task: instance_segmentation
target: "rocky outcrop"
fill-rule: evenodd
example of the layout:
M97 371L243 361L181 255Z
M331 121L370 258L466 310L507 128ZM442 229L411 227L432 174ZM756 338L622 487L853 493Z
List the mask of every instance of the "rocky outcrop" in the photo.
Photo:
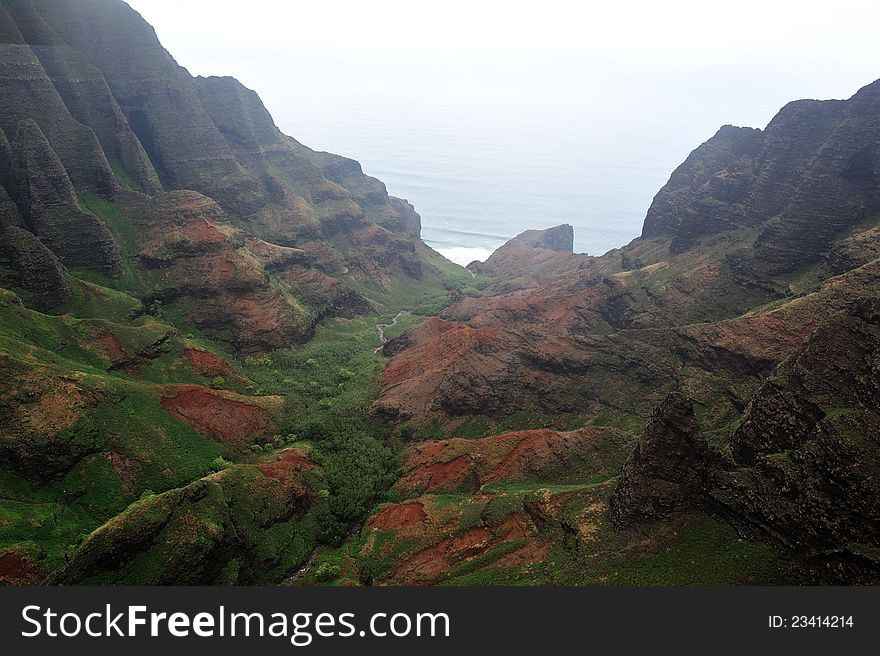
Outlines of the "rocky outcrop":
M616 527L622 528L663 519L702 504L708 481L709 451L706 440L701 433L694 414L693 403L682 394L673 393L656 409L639 443L623 468L610 503L611 518Z
M857 301L847 310L825 321L794 355L784 362L752 399L731 439L734 463L715 477L712 496L740 523L777 542L804 561L813 580L823 582L876 583L880 578L880 439L880 301L874 298Z
M672 237L671 250L681 252L693 245L698 237L728 229L738 223L745 223L746 208L742 204L747 198L749 185L753 183L753 175L748 167L759 148L760 130L730 126L723 126L713 137L691 153L685 161L672 174L669 181L656 195L645 219L642 234L644 238L660 236ZM730 171L728 167L733 163L745 170Z
M395 232L406 234L415 238L419 238L421 234L421 218L413 206L407 200L390 196L389 200L392 208L396 213L399 218L399 222L394 222L390 227ZM386 227L390 224L385 223Z
M527 230L508 242L511 246L519 246L526 248L550 250L569 253L573 252L574 238L574 232L572 226L567 224L561 225L542 230Z
M24 478L40 482L46 482L58 479L84 458L99 450L100 438L92 427L84 425L80 421L87 410L98 402L100 394L77 381L58 377L47 367L35 367L4 354L0 354L0 374L5 384L0 391L0 398L4 411L0 417L0 460ZM4 297L0 301L5 304L10 300Z
M788 104L762 131L726 126L699 148L675 171L666 186L657 194L645 220L643 238L668 237L671 254L681 253L720 233L743 228L757 230L753 251L748 254L746 268L753 268L771 277L803 270L826 255L834 240L880 210L880 190L878 186L880 127L875 119L880 103L880 81L863 88L848 101L824 101L804 100Z
M499 248L484 262L473 262L467 266L473 273L510 278L527 275L550 276L573 270L589 258L573 254L574 234L572 226L565 224L543 230L528 230L515 237Z

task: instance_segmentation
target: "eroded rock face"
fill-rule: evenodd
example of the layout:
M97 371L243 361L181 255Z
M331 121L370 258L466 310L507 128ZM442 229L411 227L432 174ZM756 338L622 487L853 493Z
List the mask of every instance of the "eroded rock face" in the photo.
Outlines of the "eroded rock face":
M817 580L827 582L876 582L880 576L880 561L876 556L880 541L880 340L880 301L873 298L856 301L851 307L824 322L794 355L784 362L751 401L740 424L731 439L735 465L717 474L711 496L738 520L778 542L803 558Z
M747 266L775 276L803 269L827 253L834 239L880 210L878 175L880 171L880 127L875 120L880 103L880 82L865 87L848 101L799 100L784 107L763 131L726 126L691 154L656 196L646 218L642 236L646 238L669 236L671 253L679 253L705 242L706 238L735 228L759 228Z
M122 261L114 237L106 225L94 215L81 209L72 184L63 165L35 121L28 119L21 123L12 146L12 163L13 195L17 201L26 225L69 267L80 267L94 270L110 277L120 277L124 271Z
M635 451L624 466L610 504L612 520L617 527L626 527L659 520L701 504L708 480L709 452L707 443L700 431L694 414L692 401L680 393L673 393L656 409Z
M513 277L530 275L545 276L557 274L575 269L589 257L573 254L574 234L572 226L565 224L542 230L529 230L522 233L499 248L484 262L473 262L467 266L474 273L495 276Z
M108 163L121 177L120 182L138 191L155 194L160 188L158 178L140 142L134 134L100 71L92 66L74 49L65 44L45 20L28 2L10 3L11 13L25 43L38 45L32 51L70 115L70 118L81 124L79 130L86 134L89 127L99 142ZM60 107L46 117L46 123L57 123L61 114ZM75 153L75 168L83 164ZM105 168L103 175L109 179L113 178Z
M509 432L490 437L477 439L450 439L416 445L408 450L403 467L403 475L395 485L396 490L409 496L422 494L464 491L473 492L492 483L528 480L545 481L564 479L576 473L585 478L598 479L612 476L620 465L616 455L624 452L631 443L628 434L611 428L586 427L575 431L559 431L548 429Z
M3 185L11 183L11 150L0 130L0 285L19 289L31 294L28 300L36 308L44 311L67 302L71 297L71 289L66 274L66 269L54 254L34 235L25 228L25 223L16 205Z
M25 26L24 32L32 39L34 46L40 49L52 49L59 46L54 34L48 33L41 17L34 12L32 2L4 2L0 8L0 31L4 37L0 46L0 102L0 126L10 139L14 137L21 123L29 118L36 122L61 160L78 192L95 194L109 199L117 191L118 185L99 141L94 131L74 118L68 110L49 74L20 28L19 21Z
M241 168L223 137L200 101L191 76L172 59L159 43L155 33L136 12L123 3L89 0L73 5L55 0L31 2L64 44L74 49L88 64L101 72L132 130L142 145L162 183L167 189L194 189L217 199L225 209L238 216L246 216L259 210L265 202L260 193L259 184Z

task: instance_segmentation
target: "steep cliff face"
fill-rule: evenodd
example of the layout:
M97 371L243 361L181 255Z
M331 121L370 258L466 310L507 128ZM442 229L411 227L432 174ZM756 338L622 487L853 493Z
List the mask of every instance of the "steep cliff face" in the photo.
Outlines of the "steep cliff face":
M774 277L806 269L825 255L835 239L880 212L878 177L880 130L875 119L880 105L880 83L866 86L848 101L797 101L785 106L763 131L726 127L695 151L673 174L668 184L658 193L647 215L642 237L670 236L670 253L682 252L722 232L744 228L755 246L747 265Z
M876 298L859 302L822 323L803 345L773 373L751 400L736 431L730 437L735 466L718 475L713 497L738 519L804 557L815 569L819 580L842 582L876 582L880 573L877 546L880 542L880 412L880 303Z
M364 175L357 162L307 148L279 131L257 95L231 78L193 78L162 48L152 28L122 1L94 0L73 4L56 0L11 0L2 4L3 66L0 70L0 175L12 204L3 199L4 223L29 231L69 270L89 269L109 279L126 277L117 286L136 293L147 302L172 303L195 326L230 348L247 351L265 350L308 339L317 321L326 316L353 316L370 310L370 302L350 285L383 290L402 278L420 279L434 272L435 255L419 241L419 217L407 202L389 197L383 183ZM5 247L7 283L26 293L21 254ZM223 245L197 226L202 222L241 226L238 230L221 228L218 234L237 242ZM64 283L56 296L37 291L41 309L57 307L68 299ZM171 190L194 190L219 204L182 201ZM185 248L173 241L180 230L162 234L172 223L188 232Z
M19 29L24 42L32 47L33 53L72 118L94 132L113 171L123 184L127 184L140 191L153 193L159 190L158 178L140 142L134 134L100 71L89 64L81 54L62 40L29 2L9 3L10 15ZM64 113L58 108L45 119L52 123Z
M103 150L93 130L73 117L36 53L57 48L41 29L42 23L29 2L3 2L0 11L0 28L2 55L0 66L0 104L3 108L0 118L0 126L10 139L14 137L23 121L32 120L36 122L61 160L78 192L110 197L118 186ZM34 43L28 43L17 21L33 29Z
M94 215L81 209L72 184L62 163L35 121L28 119L21 123L12 146L12 189L26 225L67 267L91 269L112 279L123 275L123 264L115 239L107 225Z

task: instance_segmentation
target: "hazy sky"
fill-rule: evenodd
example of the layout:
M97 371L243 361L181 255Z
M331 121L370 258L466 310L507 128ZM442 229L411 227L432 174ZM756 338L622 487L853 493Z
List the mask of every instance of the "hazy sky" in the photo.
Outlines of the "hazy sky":
M663 57L675 53L750 59L756 55L821 59L834 63L848 63L876 56L878 8L873 0L800 1L740 0L733 1L693 0L576 2L572 0L451 0L428 2L413 0L247 0L129 0L130 4L156 26L161 38L177 52L193 53L201 43L236 48L291 46L304 47L445 51L549 50L623 53L635 57ZM208 63L191 61L196 70Z

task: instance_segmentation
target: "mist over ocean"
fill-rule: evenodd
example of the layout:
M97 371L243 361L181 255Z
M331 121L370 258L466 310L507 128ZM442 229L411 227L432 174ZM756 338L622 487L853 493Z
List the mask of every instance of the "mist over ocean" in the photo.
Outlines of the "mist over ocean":
M654 194L692 150L726 123L763 128L787 99L802 97L850 97L865 80L823 78L810 71L704 66L700 62L614 63L613 67L588 55L482 56L477 60L454 56L282 50L262 54L251 48L219 54L192 72L227 71L258 92L281 129L308 146L358 159L366 172L384 181L392 194L408 199L422 216L424 240L460 264L487 257L492 250L524 230L569 223L575 227L575 250L599 255L637 237Z

